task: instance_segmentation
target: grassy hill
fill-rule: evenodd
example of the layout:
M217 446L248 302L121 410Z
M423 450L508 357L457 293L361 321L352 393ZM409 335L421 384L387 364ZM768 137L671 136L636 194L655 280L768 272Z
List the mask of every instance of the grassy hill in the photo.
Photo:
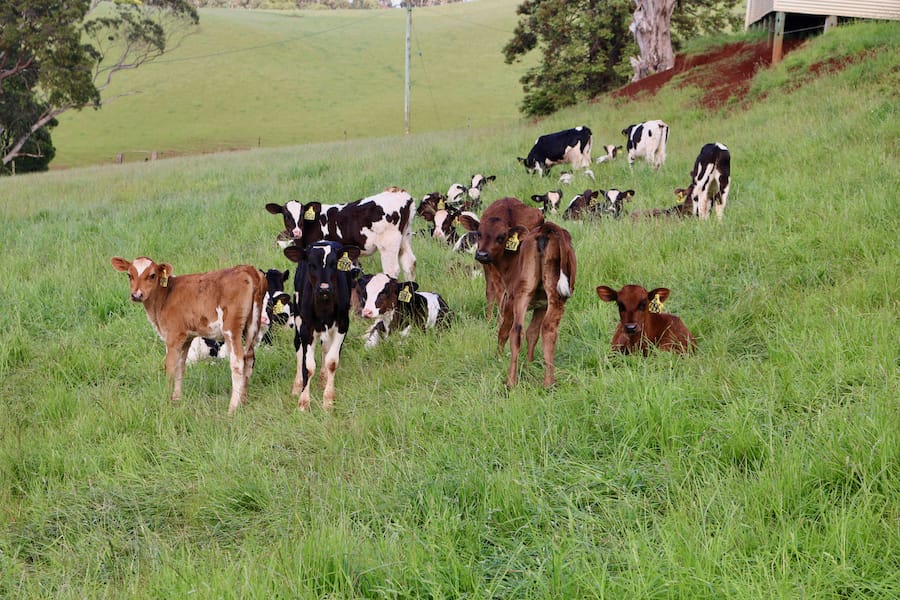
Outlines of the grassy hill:
M65 113L53 135L58 152L53 168L110 163L120 151L128 161L143 160L153 149L163 156L397 135L404 132L405 10L276 12L202 9L198 31L160 60L135 71L118 73L105 98L111 98L102 109ZM502 47L512 37L518 0L488 0L413 10L410 129L414 132L506 126L516 121L522 86L517 82L526 67L503 64Z
M606 100L565 111L541 123L332 142L112 166L97 166L4 179L0 188L0 279L0 597L273 598L895 598L900 596L900 411L898 405L898 174L900 32L896 23L844 26L792 52L778 68L758 74L746 100L714 113L701 108L702 88L678 77L651 97ZM228 367L218 363L189 369L182 403L169 404L160 343L139 306L128 301L126 278L109 266L110 256L150 255L185 273L248 262L263 267L293 268L273 243L281 224L263 205L292 198L347 201L399 184L418 197L480 171L498 176L487 197L525 197L557 187L556 180L528 177L516 162L540 133L587 123L598 145L620 141L624 124L660 117L671 126L668 160L659 172L621 160L596 166L597 186L636 189L633 208L670 207L702 143L721 140L731 148L733 186L724 222L565 222L576 245L578 275L559 335L556 388L541 388L541 364L523 365L517 389L502 386L509 356L496 350L496 323L484 321L483 279L470 277L472 259L416 236L420 286L443 294L458 316L449 330L393 339L368 352L359 338L366 324L354 319L337 374L337 406L325 415L316 384L311 413L298 414L289 392L296 363L288 330L260 352L246 405L227 419ZM597 284L671 287L667 309L678 314L699 339L696 356L614 357L608 346L618 316L593 293ZM567 199L592 183L581 177L566 190Z

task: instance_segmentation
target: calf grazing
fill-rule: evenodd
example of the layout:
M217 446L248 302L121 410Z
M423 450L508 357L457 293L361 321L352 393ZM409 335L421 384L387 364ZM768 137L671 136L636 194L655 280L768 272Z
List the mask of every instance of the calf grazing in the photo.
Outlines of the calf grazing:
M596 163L601 163L613 160L617 157L619 151L623 149L623 146L619 145L604 145L602 147L605 153L604 155L600 156L596 159Z
M193 338L199 336L227 341L230 346L230 365L232 376L232 390L228 414L233 414L245 397L247 384L253 370L266 290L266 281L263 272L247 264L212 272L174 276L172 267L169 263L158 264L146 257L138 257L133 262L114 256L111 261L114 270L128 273L132 300L143 304L149 320L166 345L165 368L168 376L174 380L174 387L171 397L173 401L180 399L187 351Z
M548 174L553 165L568 163L573 170L582 169L593 179L593 175L589 169L591 161L592 132L586 125L574 128L540 136L536 141L526 158L518 157L518 161L523 164L528 171L543 176Z
M576 219L584 217L607 216L617 219L622 215L624 201L630 201L634 194L634 190L621 191L616 189L592 191L588 189L584 193L573 198L563 215L564 219Z
M465 213L460 216L460 224L468 231L476 233L478 242L474 258L483 266L486 283L487 317L492 317L494 305L499 305L505 291L502 275L513 267L518 255L519 233L512 238L514 228L520 226L529 231L544 223L543 215L539 209L525 206L520 200L510 197L498 199L486 208L480 220L471 214Z
M261 317L258 343L271 344L272 340L270 330L272 324L286 325L290 319L290 296L284 292L284 284L289 276L289 271L281 271L273 268L263 272L267 282L267 291L265 297L265 309ZM192 364L205 359L221 359L230 357L230 345L224 340L217 340L201 337L196 337L191 342L185 364Z
M708 143L703 146L696 160L691 174L692 179L690 199L693 207L693 214L705 220L709 217L710 208L714 206L718 220L721 221L727 201L730 184L730 153L727 147L720 143Z
M645 158L654 168L659 169L666 160L666 146L669 130L668 125L659 119L631 125L622 130L622 134L626 136L627 140L626 148L627 148L629 165L633 165L635 158Z
M383 271L397 277L402 266L406 279L414 279L416 259L411 246L412 229L411 231L413 199L408 193L393 186L381 193L346 204L324 205L318 202L301 203L296 201L290 201L283 205L272 203L266 204L267 212L282 215L287 233L292 237L296 245L301 247L323 240L334 241L344 245L357 247L365 257L379 251Z
M543 206L542 211L545 215L550 214L557 214L560 203L562 199L562 190L560 189L549 191L542 195L532 195L531 200Z
M679 188L675 189L675 195L679 199L680 203L667 209L651 209L636 211L632 211L631 216L632 220L636 221L643 218L665 218L669 217L678 218L689 216L693 214L693 204L690 195L693 187L686 188Z
M439 294L431 292L419 292L417 282L401 282L383 273L379 273L370 277L366 282L360 295L363 306L361 314L364 318L375 319L375 323L366 332L366 347L370 349L393 330L400 330L401 336L406 336L414 325L424 330L442 324L449 314L449 307Z
M297 368L291 394L298 396L298 409L302 411L308 410L310 405L309 380L316 368L315 355L316 342L321 340L323 352L321 378L324 382L323 409L330 409L335 398L334 381L343 342L349 328L351 289L355 272L354 265L360 254L359 248L342 245L338 242L318 241L303 248L295 246L284 249L285 257L299 264L295 273L294 290L294 320L295 334L294 345L297 355Z
M544 362L544 387L551 387L555 382L555 352L559 325L563 316L566 301L574 293L576 270L575 252L568 231L549 221L527 232L521 225L513 229L512 236L518 234L521 238L515 261L510 269L502 274L505 292L501 306L501 321L498 332L498 341L500 350L509 341L511 358L506 381L508 388L517 385L518 356L522 345L522 336L526 314L531 309L532 317L525 333L528 362L533 361L537 340L541 338Z
M620 319L612 340L612 348L617 351L629 354L637 350L647 355L651 347L656 346L663 350L684 353L690 352L696 348L696 340L678 316L662 312L662 304L668 298L670 291L666 288L657 288L649 291L639 285L627 285L617 292L606 286L598 286L595 293L604 301L617 303Z

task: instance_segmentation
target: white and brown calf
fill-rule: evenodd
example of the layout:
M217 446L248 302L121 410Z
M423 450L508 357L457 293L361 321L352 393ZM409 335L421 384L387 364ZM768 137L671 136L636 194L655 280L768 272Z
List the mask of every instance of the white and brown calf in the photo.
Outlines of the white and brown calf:
M166 345L165 367L167 374L175 382L171 400L179 400L182 394L182 382L187 354L192 340L198 336L227 341L230 346L230 365L232 377L232 390L228 414L233 414L245 397L247 384L253 370L261 318L265 307L266 279L261 270L249 265L239 265L232 268L211 272L174 276L172 266L167 263L158 264L149 258L140 256L133 261L114 256L110 261L115 270L128 273L131 300L142 303L153 327Z

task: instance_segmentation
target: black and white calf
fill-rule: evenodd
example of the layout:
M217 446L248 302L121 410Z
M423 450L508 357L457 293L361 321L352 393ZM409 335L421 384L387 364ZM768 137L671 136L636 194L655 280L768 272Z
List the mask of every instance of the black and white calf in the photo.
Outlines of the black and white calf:
M455 244L460 238L457 228L459 224L460 215L467 214L477 218L476 214L469 211L463 211L453 207L447 207L436 212L434 216L434 228L432 232L432 238L440 240L444 240L450 244Z
M645 158L654 168L659 169L666 160L666 147L669 130L668 125L659 119L630 125L621 131L626 136L627 140L626 146L629 165L633 164L636 158Z
M605 216L609 216L617 219L621 217L623 212L624 203L631 200L635 194L634 190L627 190L623 191L614 189L608 190L600 190L600 194L603 196L604 200L600 213Z
M596 163L601 163L613 160L617 157L619 151L623 149L623 146L619 145L605 145L601 147L604 150L605 154L600 156L596 159Z
M711 206L715 208L717 218L721 221L727 201L730 182L730 153L727 147L720 143L708 143L703 146L696 160L691 174L692 180L690 191L690 197L693 207L693 214L703 219L708 219Z
M293 239L296 246L303 247L322 240L332 241L359 248L361 255L367 256L379 251L383 271L398 277L401 267L407 279L414 279L416 262L411 243L414 199L407 192L394 186L378 194L345 204L325 205L318 202L303 203L291 200L284 205L273 203L266 204L266 208L271 214L282 215L287 235Z
M473 208L478 208L481 204L481 195L483 190L486 185L496 180L496 175L485 176L479 173L472 176L469 187L467 191L468 198L471 200Z
M298 263L294 283L294 304L293 313L295 332L294 346L297 354L297 369L291 393L298 396L298 409L302 411L308 410L310 405L309 381L316 368L315 354L317 342L321 341L323 354L321 376L324 382L323 409L329 409L335 400L334 381L343 342L349 329L351 289L354 275L359 271L353 267L359 256L359 248L330 241L319 241L303 247L293 246L284 249L285 257Z
M621 216L623 209L623 203L630 200L634 195L634 190L621 191L616 189L604 190L587 190L581 194L574 197L562 216L566 219L576 219L587 217L607 216L617 218Z
M368 279L361 294L363 305L361 313L364 318L375 319L373 325L369 327L365 335L365 347L372 348L392 331L399 330L401 336L406 336L413 326L427 329L443 324L449 313L449 306L439 294L431 292L418 292L418 283L411 281L401 282L383 273L378 273Z
M542 195L532 195L531 200L543 206L542 210L544 214L557 214L559 206L562 200L563 195L561 189L549 191Z
M542 176L546 175L554 165L568 163L573 170L584 169L585 174L593 178L593 174L590 170L591 160L592 132L588 127L584 126L574 128L540 136L536 141L526 158L518 157L518 161L522 163L529 172L538 174Z
M267 282L267 291L265 297L265 309L262 313L257 343L271 344L270 328L272 324L284 325L289 323L291 313L290 304L290 296L284 292L284 284L289 276L289 271L280 271L276 269L270 269L266 271L259 270L265 275ZM186 364L192 364L205 359L227 359L230 355L230 347L226 340L216 340L208 338L196 337L192 341L186 359Z

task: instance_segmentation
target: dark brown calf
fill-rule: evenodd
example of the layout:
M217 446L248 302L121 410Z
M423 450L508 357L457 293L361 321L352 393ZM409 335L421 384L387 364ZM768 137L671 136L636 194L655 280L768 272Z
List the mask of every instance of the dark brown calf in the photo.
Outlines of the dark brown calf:
M520 227L527 232L541 225L544 221L541 209L525 206L519 199L509 197L498 199L486 208L479 220L471 213L460 214L459 222L466 230L477 233L478 238L475 259L483 265L486 281L487 316L492 317L494 305L499 305L506 288L503 278L518 260L517 249L521 235L517 234L514 242L510 240L516 227Z
M663 303L668 298L670 291L666 288L657 288L649 291L639 285L627 285L617 292L606 286L597 286L596 293L603 301L610 302L615 301L618 305L620 320L612 340L612 349L628 354L637 350L647 355L651 346L657 346L661 349L681 353L686 353L696 349L696 340L678 316L661 312Z
M687 188L676 188L674 192L680 203L667 209L651 209L635 211L631 213L632 220L636 221L643 218L666 218L670 217L679 218L690 216L693 214L693 203L691 198L693 187L692 185Z

